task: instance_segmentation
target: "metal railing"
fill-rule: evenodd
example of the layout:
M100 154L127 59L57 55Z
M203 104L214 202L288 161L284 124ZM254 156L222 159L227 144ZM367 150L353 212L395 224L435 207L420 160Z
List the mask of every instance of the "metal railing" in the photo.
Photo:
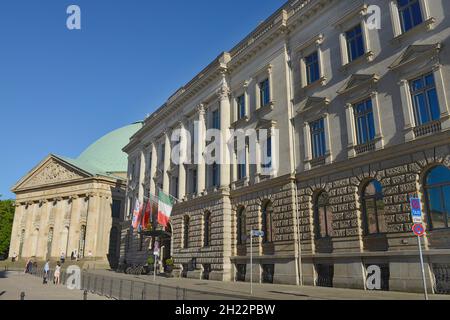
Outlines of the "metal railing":
M221 293L199 290L182 288L178 286L175 287L162 284L148 280L135 277L132 280L128 274L126 280L124 275L110 276L93 273L83 270L80 277L80 287L81 293L86 301L87 293L101 296L113 300L208 300L212 298L221 299L248 299L248 297L239 294L231 293ZM60 274L60 285L69 285L68 281L75 279L69 277L72 276L63 269ZM29 274L41 279L44 279L44 272L42 268L30 270ZM47 280L49 284L53 284L54 278L54 270L50 270L47 276ZM5 271L10 271L23 272L23 270L11 270L5 267Z

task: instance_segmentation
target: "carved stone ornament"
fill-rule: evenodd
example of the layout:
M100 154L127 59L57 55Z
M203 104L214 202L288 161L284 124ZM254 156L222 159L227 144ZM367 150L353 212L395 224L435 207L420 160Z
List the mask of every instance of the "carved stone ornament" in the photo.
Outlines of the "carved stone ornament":
M25 182L24 187L32 187L51 184L73 180L83 178L83 177L74 171L69 169L68 168L53 160L52 160L32 176L29 180Z

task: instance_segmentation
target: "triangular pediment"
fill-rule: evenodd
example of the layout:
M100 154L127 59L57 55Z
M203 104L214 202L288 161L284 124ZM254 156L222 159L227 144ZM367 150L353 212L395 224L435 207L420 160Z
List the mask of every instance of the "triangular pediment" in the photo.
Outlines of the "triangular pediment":
M393 63L389 68L391 69L395 69L410 63L419 59L423 59L429 57L437 55L441 49L441 43L425 45L410 45Z
M344 94L351 91L364 87L369 86L375 83L379 80L379 77L375 74L353 74L344 85L341 89L337 90L339 94Z
M327 98L323 97L315 97L312 96L308 97L300 104L299 113L303 112L307 110L324 106L328 106L330 102L331 101Z
M52 155L50 155L19 181L13 188L14 192L22 190L37 188L39 187L55 185L77 180L83 179L91 175Z

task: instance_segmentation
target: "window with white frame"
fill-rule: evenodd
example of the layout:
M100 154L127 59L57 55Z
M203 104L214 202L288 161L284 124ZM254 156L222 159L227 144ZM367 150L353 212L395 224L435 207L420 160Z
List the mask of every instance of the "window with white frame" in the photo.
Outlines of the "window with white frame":
M319 55L318 51L316 51L304 58L305 62L306 79L307 85L309 85L319 80L321 76L320 75Z
M346 44L348 62L352 62L365 54L364 40L363 35L361 24L359 24L345 32Z
M403 33L408 31L416 26L422 24L423 20L421 5L419 0L397 0L397 5L399 14L400 22L401 29Z
M412 98L415 120L416 126L422 126L440 119L440 110L438 98L435 83L434 75L430 73L410 81L410 90Z
M270 82L268 78L265 79L259 83L259 91L260 103L260 107L264 107L266 106L270 103L271 99L270 92Z
M420 137L447 130L450 128L450 112L448 102L446 96L446 82L445 75L440 58L442 47L441 43L425 45L410 45L394 62L389 68L396 73L399 78L400 91L403 111L405 140L410 141Z
M390 5L393 27L395 37L398 38L415 30L420 29L422 25L425 29L432 29L435 20L430 14L428 4L429 0L390 0Z
M364 61L363 57L367 61L371 61L375 54L371 51L370 32L366 21L366 17L368 14L368 5L363 5L350 13L346 15L336 23L336 25L340 31L340 41L342 65L345 69L354 62L359 61Z
M309 124L310 128L311 140L312 160L319 159L325 157L326 152L325 123L324 118L314 121Z
M358 145L364 145L369 143L374 140L376 135L375 128L374 116L373 112L372 99L368 99L353 105L355 121L357 142Z
M236 105L237 111L236 109L237 116L237 120L239 120L245 118L247 114L246 107L246 99L245 94L243 94L236 98Z
M326 79L325 78L323 65L322 50L321 46L325 37L321 34L314 37L298 46L295 50L298 54L300 59L300 65L301 87L304 88L312 85L316 83L320 83L323 85Z

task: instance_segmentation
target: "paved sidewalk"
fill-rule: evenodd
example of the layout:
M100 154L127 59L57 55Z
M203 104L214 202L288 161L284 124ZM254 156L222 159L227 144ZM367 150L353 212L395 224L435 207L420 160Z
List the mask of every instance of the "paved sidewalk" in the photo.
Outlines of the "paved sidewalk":
M68 290L65 286L59 285L57 286L51 283L47 285L42 285L42 279L19 272L10 271L12 272L0 272L0 300L20 300L21 292L25 292L25 300L83 300L83 291L79 290ZM89 293L87 299L90 300L107 300L106 298L95 295Z
M155 299L158 283L165 287L187 289L186 300L193 300L198 299L209 300L232 299L269 300L424 300L423 294L395 292L369 291L334 288L310 287L301 287L285 285L254 284L253 291L253 297L250 293L250 284L238 282L223 282L185 279L181 279L158 277L155 284L152 276L135 276L103 270L104 271L90 271L89 274L110 278L147 283L150 298ZM450 295L430 295L430 300L450 300ZM160 297L162 300L169 299L173 300L173 296L168 295Z

